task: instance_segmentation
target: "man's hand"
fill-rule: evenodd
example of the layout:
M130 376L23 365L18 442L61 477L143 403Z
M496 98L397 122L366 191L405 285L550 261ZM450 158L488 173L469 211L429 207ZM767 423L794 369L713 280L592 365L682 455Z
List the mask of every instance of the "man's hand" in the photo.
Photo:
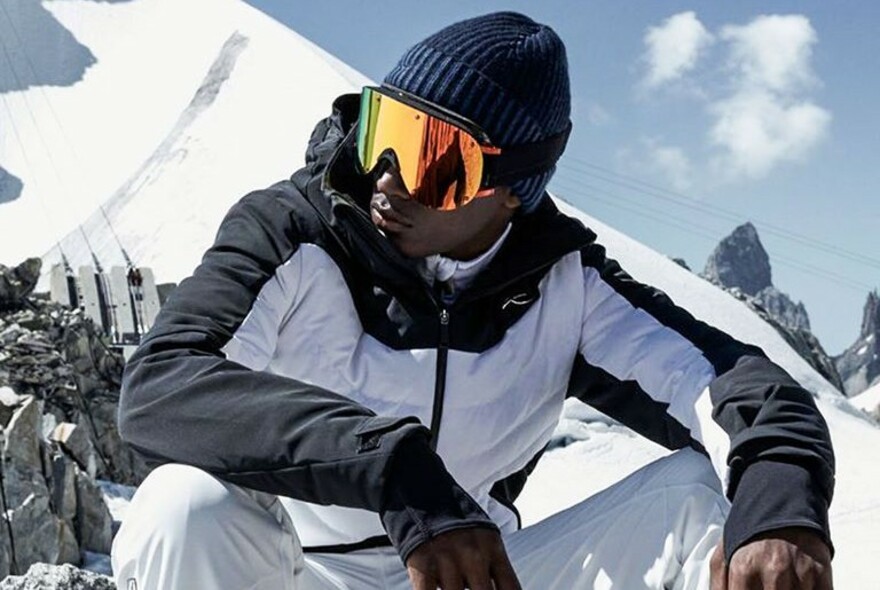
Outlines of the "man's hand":
M476 528L464 528L441 534L416 548L407 559L406 566L414 590L465 590L522 590L507 555L500 536L495 530Z
M729 565L724 563L723 542L717 546L711 561L711 590L832 590L831 557L830 549L815 532L805 528L790 527L770 531L758 536L750 542L740 547L734 554Z

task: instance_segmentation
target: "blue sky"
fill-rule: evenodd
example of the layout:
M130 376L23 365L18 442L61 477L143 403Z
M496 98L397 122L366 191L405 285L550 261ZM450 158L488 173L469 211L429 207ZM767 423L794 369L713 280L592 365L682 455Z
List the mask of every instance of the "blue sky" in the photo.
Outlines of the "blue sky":
M373 79L381 79L408 47L448 23L494 10L517 10L553 27L566 43L572 84L574 132L550 189L587 212L669 256L684 258L694 270L702 270L709 253L720 239L746 220L754 222L771 257L775 285L806 305L815 332L829 352L836 355L856 339L868 290L880 287L880 162L880 117L876 112L880 90L880 3L847 0L831 3L818 0L765 2L610 0L584 2L458 1L419 3L396 0L293 3L281 0L247 0Z

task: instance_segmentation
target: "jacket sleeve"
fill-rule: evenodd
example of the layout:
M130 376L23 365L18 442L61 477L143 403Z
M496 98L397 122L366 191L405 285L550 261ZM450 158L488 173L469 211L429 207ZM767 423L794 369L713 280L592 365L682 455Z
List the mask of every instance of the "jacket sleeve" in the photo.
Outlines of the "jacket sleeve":
M756 534L783 527L796 526L814 529L831 546L827 514L833 491L834 456L827 426L810 393L766 357L760 348L742 343L695 318L660 291L631 279L614 260L608 259L602 246L594 243L582 250L585 296L581 341L569 393L669 449L691 446L708 454L732 504L724 533L726 559Z
M122 437L153 466L171 461L195 466L233 483L318 504L363 508L381 513L393 545L409 551L431 531L468 522L480 524L488 519L476 503L459 488L429 445L429 431L414 418L376 416L372 411L342 395L264 370L274 352L279 323L297 320L283 305L262 314L255 329L241 330L257 300L271 296L276 301L290 301L297 286L275 276L282 264L295 258L300 234L285 190L269 189L249 194L232 207L221 224L214 242L191 277L182 281L162 307L154 325L124 368L118 423ZM411 507L427 502L431 511L419 520ZM235 349L239 363L229 359L225 352ZM423 488L430 483L436 490L429 493Z

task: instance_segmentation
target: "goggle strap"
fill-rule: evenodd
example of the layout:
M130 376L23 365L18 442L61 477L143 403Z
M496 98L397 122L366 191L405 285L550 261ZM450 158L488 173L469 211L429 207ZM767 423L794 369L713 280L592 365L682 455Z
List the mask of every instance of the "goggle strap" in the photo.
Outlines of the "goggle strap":
M538 142L523 144L502 148L500 154L484 154L484 178L482 184L486 186L494 186L509 185L519 180L547 171L554 166L564 151L572 128L570 121L568 126L560 133Z

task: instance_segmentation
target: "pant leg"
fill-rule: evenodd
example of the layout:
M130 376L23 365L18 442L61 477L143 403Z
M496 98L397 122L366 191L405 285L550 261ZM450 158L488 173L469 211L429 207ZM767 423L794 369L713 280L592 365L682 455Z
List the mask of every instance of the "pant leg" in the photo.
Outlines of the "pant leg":
M696 590L709 588L709 560L720 537L729 506L708 459L693 450L686 449L651 463L613 486L562 512L504 538L508 553L525 590L642 589Z
M276 496L230 484L195 467L178 464L166 464L154 470L138 488L112 546L111 561L117 587L124 590L131 588L129 580L134 578L137 590L361 590L362 586L350 584L346 576L321 567L312 567L304 557L302 549L289 515Z

